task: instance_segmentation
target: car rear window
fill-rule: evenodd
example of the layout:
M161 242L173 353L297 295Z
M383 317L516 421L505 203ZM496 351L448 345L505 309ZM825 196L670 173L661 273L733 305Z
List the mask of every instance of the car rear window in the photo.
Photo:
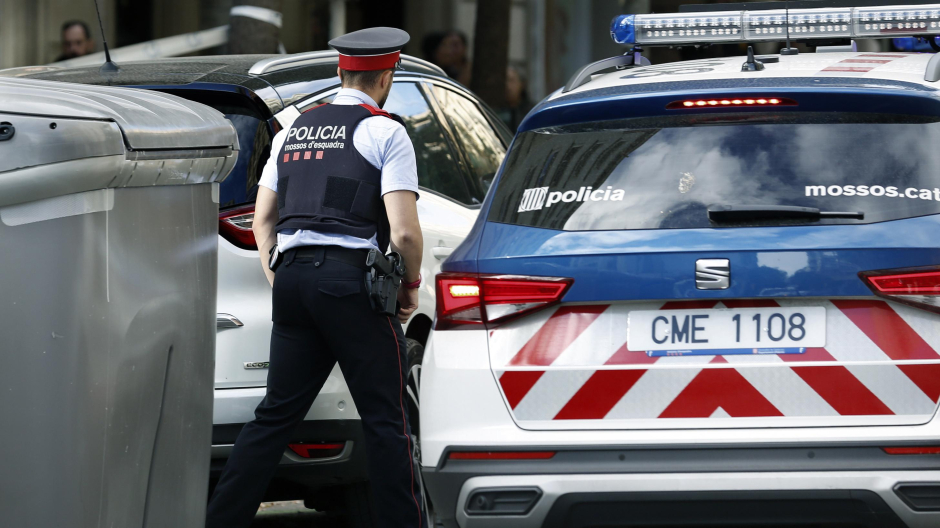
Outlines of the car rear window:
M784 113L692 116L635 119L535 130L520 134L512 147L489 214L489 221L570 231L722 227L753 225L833 224L867 223L940 213L940 123L934 118L872 114L828 113ZM708 207L717 205L809 207L831 212L862 212L865 218L778 218L716 223L709 220Z

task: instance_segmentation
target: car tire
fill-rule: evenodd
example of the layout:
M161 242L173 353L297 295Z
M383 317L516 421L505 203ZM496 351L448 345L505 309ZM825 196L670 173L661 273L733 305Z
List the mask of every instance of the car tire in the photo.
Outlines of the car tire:
M406 338L407 383L406 384L406 410L411 428L411 432L414 437L419 437L420 431L419 402L419 394L421 367L423 360L424 350L424 346L416 340L410 338Z
M406 407L411 428L412 437L414 441L414 461L416 466L420 468L421 464L419 442L420 436L419 395L421 368L424 357L424 345L413 339L407 338L406 343L406 354L408 367L407 374L406 396L407 400ZM428 526L433 527L439 526L434 520L435 518L432 505L422 478L418 478L421 485L424 502L424 513L429 519Z

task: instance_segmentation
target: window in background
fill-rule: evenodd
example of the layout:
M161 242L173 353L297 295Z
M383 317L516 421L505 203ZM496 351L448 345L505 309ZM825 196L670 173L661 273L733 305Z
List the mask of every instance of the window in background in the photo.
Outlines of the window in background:
M475 102L451 90L434 86L433 91L443 111L454 130L455 138L466 155L475 188L475 198L481 202L493 179L505 155L505 149L498 135Z

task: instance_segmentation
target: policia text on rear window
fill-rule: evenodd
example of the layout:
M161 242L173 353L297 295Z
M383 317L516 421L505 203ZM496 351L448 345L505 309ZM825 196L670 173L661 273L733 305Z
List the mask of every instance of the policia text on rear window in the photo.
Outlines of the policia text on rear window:
M819 114L757 115L752 119L735 116L733 121L712 120L705 123L687 117L638 119L536 130L520 134L510 152L489 217L489 221L570 231L721 227L749 225L838 224L869 223L940 213L940 123L916 117L873 114ZM717 206L793 206L863 213L856 217L795 218L786 216L717 224L709 218L708 209Z

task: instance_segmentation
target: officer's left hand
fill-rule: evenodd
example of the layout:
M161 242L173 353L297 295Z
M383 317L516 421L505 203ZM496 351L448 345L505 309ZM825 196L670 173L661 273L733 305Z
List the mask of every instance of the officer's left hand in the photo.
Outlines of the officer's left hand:
M398 301L400 305L398 316L401 323L405 324L410 316L418 307L418 289L411 289L403 286L399 289L398 296Z

